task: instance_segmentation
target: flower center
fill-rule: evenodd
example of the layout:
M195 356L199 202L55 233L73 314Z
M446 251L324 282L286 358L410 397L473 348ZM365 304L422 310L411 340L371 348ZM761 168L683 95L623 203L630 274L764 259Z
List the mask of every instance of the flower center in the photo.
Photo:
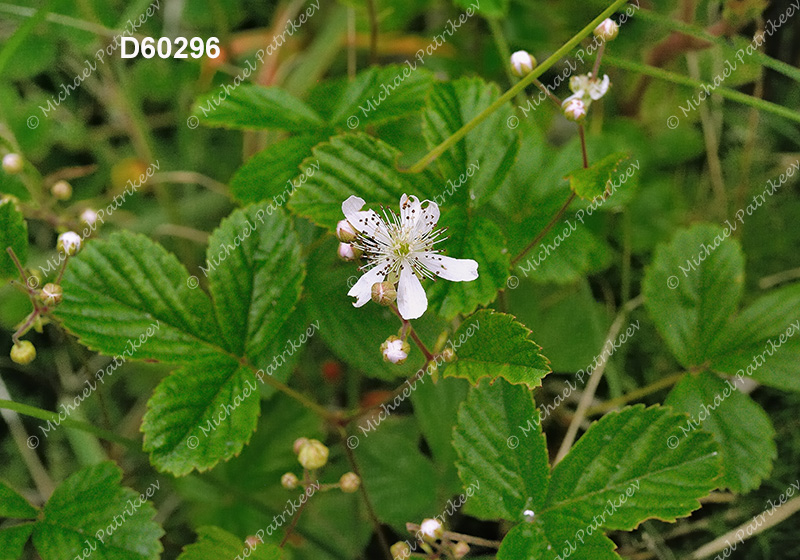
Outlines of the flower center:
M409 242L402 241L397 244L396 249L396 253L398 257L407 256L411 252L411 248Z

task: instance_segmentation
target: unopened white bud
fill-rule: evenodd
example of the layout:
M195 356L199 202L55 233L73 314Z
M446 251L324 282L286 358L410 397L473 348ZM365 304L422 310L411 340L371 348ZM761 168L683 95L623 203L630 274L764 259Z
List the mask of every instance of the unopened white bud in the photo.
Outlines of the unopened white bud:
M54 306L59 304L62 300L63 294L63 290L61 286L53 283L47 283L42 289L40 298L48 306Z
M610 41L616 38L619 32L619 27L617 23L608 17L596 27L593 34L604 41Z
M410 351L410 345L405 341L396 336L390 336L380 347L384 360L398 365L403 364L407 358Z
M72 195L72 187L68 182L64 180L60 180L53 184L51 188L51 192L52 196L58 200L65 201L69 200Z
M282 487L288 490L291 490L297 487L299 483L298 477L294 473L288 472L281 476L281 483Z
M97 212L91 209L87 209L82 212L80 217L82 221L86 224L91 227L97 222L98 216Z
M397 293L394 284L387 282L374 283L371 289L371 297L374 302L384 306L387 306L396 301Z
M9 174L18 174L23 170L24 164L22 157L16 153L9 153L4 156L2 160L2 166L4 171Z
M347 243L340 243L338 250L338 254L340 258L346 261L353 261L361 257L362 251L358 249L352 245Z
M81 237L75 232L70 231L62 234L58 237L57 248L59 251L63 251L67 256L76 256L81 249L82 245Z
M583 100L576 98L570 98L565 100L562 106L563 113L567 119L576 122L582 121L587 116L587 107Z
M522 50L513 53L510 58L510 62L513 74L519 77L524 77L529 73L537 66L537 62L534 56L526 51Z
M361 478L353 472L346 473L340 478L339 485L342 491L346 493L355 493L359 488L361 484Z
M336 229L336 236L341 242L345 243L349 243L353 241L358 237L358 233L348 220L342 220L337 223Z
M428 542L434 542L442 538L444 534L444 528L440 520L428 518L423 520L420 526L420 531L424 540Z

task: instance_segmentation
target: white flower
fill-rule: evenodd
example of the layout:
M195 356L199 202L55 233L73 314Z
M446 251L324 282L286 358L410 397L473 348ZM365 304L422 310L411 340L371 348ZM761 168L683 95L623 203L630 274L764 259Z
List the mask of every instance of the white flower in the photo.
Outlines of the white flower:
M522 50L513 53L510 58L510 62L513 74L519 77L523 77L532 71L537 64L536 59L526 51Z
M80 251L82 244L82 239L76 232L69 231L62 234L58 237L57 246L58 250L63 252L69 256L74 256Z
M385 220L372 210L362 210L366 201L356 196L350 196L342 205L342 211L349 222L359 233L359 238L353 243L363 251L368 263L363 267L366 271L347 294L356 298L354 305L360 308L371 299L373 285L386 280L397 285L397 299L400 315L407 320L419 318L427 308L427 297L419 278L439 277L452 281L472 281L478 277L478 263L470 259L457 259L442 255L434 247L439 241L442 230L434 230L440 216L438 205L431 201L420 202L417 197L404 195L400 198L400 216L391 211L383 213Z
M82 212L80 219L90 227L94 226L98 218L98 213L91 209L87 209Z
M444 531L442 523L437 519L428 518L423 520L420 526L420 531L424 540L431 541L435 541L443 537Z
M576 96L571 96L564 101L562 105L562 109L566 118L573 121L578 122L584 119L587 114L587 106L582 99Z
M381 350L385 361L400 365L404 363L407 358L410 351L410 345L405 341L396 336L390 336L381 346Z
M603 80L598 80L592 77L591 72L590 74L573 76L570 80L570 88L575 94L568 99L574 98L579 98L588 106L593 101L599 100L606 94L610 87L610 79L608 75L604 75Z

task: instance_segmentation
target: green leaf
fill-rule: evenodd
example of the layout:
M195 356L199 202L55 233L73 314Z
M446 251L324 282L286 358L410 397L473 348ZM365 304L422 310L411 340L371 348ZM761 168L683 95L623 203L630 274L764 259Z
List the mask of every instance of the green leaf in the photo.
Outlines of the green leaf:
M583 199L592 200L598 197L603 197L609 188L608 184L623 161L627 159L629 155L622 153L615 153L607 156L587 168L580 168L572 172L568 176L571 190Z
M269 200L277 207L284 205L298 184L299 168L303 161L310 156L312 148L326 138L320 134L307 134L294 136L277 142L252 156L244 165L237 170L230 182L231 193L236 200L246 204Z
M13 526L0 529L0 560L19 560L23 554L25 545L29 539L35 527L35 523L27 523L19 525Z
M32 519L36 518L38 514L38 510L31 505L25 498L0 480L0 517L19 519Z
M158 558L162 549L159 539L164 533L160 526L152 520L156 512L149 498L159 490L160 482L153 483L141 494L121 485L122 471L109 461L81 470L67 478L54 492L43 509L43 517L34 529L33 542L43 560L61 560L89 554L93 560L154 560Z
M371 67L357 74L354 79L343 78L317 86L309 95L309 102L323 114L330 124L340 128L356 129L362 126L376 125L390 120L412 115L422 110L425 104L425 97L433 82L433 73L419 66L415 71L411 63L401 65L391 65L380 67Z
M117 232L102 240L90 241L78 256L70 259L63 281L64 299L55 312L66 328L86 346L110 356L119 355L126 359L183 362L205 359L221 352L221 334L216 323L209 298L199 289L190 289L187 284L188 273L173 255L145 236L128 232Z
M316 128L325 128L325 123L317 113L302 101L282 89L275 87L266 87L247 84L230 88L220 102L222 95L220 88L216 88L210 93L196 102L193 113L205 125L249 130L274 129L303 133Z
M479 387L471 388L467 401L459 408L458 421L453 433L453 444L459 456L458 471L465 488L473 484L478 485L478 490L465 505L465 511L475 517L490 520L501 519L517 521L522 519L524 510L538 511L544 504L549 475L547 448L539 423L533 425L530 421L538 416L530 391L499 379L493 384L484 383ZM522 425L530 427L522 438L514 435Z
M207 256L209 287L214 301L217 320L221 330L225 348L237 357L247 357L253 364L272 341L275 335L292 311L300 296L304 274L300 253L300 244L285 213L273 210L269 205L261 204L233 212L210 237Z
M532 389L541 385L542 378L551 371L548 360L540 353L541 349L531 338L532 333L527 327L516 321L513 316L488 310L482 310L477 312L464 321L453 337L453 341L460 344L456 352L457 360L446 368L444 375L448 377L459 377L468 379L475 386L481 378L489 377L492 382L501 377L512 384L523 384Z
M557 517L544 515L533 523L521 523L510 530L504 538L497 554L497 560L557 560L568 557L572 560L620 560L620 556L614 552L616 545L600 531L594 531L587 535L586 524L577 519L566 516ZM580 539L576 537L576 530L582 531Z
M276 545L268 542L258 542L252 548L234 535L218 527L206 526L197 529L198 539L196 543L186 546L177 560L208 560L212 558L219 559L227 558L246 557L256 560L279 560L283 558L283 550Z
M460 205L478 206L486 202L503 183L512 167L519 149L519 135L507 126L507 120L514 114L510 104L505 104L487 118L451 148L437 159L437 165L448 186L433 200L444 207ZM430 150L442 143L499 98L499 90L495 84L487 84L478 78L466 78L451 82L437 83L430 94L424 118L424 135Z
M141 429L144 434L144 450L150 452L152 463L159 469L181 477L194 469L201 471L210 469L220 461L238 455L256 427L260 409L259 382L252 370L242 367L234 358L219 356L189 364L175 371L159 384L149 402Z
M400 154L396 149L370 136L361 133L336 136L314 148L312 156L304 162L302 169L309 178L304 186L295 190L289 205L293 211L333 231L338 221L344 219L341 208L342 203L351 195L357 195L364 199L368 205L384 204L392 206L399 212L399 201L402 194L416 195L422 199L430 193L434 178L428 171L418 174L401 173L394 165Z
M775 432L769 418L761 407L739 389L738 382L724 381L717 376L708 372L702 372L697 375L687 374L672 390L665 403L691 416L681 429L681 435L701 428L706 431L712 433L719 446L723 469L723 476L720 486L729 488L736 492L744 492L757 488L762 480L770 474L773 462L776 457ZM679 436L678 443L682 444Z
M28 238L27 225L22 214L11 199L3 198L0 202L0 283L19 276L16 266L7 251L8 246L12 248L23 266L27 263L28 247Z
M680 433L680 426L685 425L686 417L675 413L668 408L638 405L608 414L593 424L552 472L547 501L547 511L560 515L567 515L589 522L602 512L609 512L600 525L608 530L631 530L644 520L654 518L669 522L688 515L700 506L699 499L715 488L720 469L719 453L711 435L701 431L692 432L676 449L671 449L669 438Z
M470 216L464 208L457 207L444 214L438 226L447 228L451 236L439 246L447 255L455 258L472 259L478 262L478 279L468 282L454 282L439 280L426 287L431 308L444 318L451 319L460 314L469 314L480 306L486 306L495 300L499 291L506 287L506 281L509 276L510 256L505 246L505 240L502 233L493 222L480 216Z
M797 310L800 309L800 283L778 289L760 298L738 315L726 328L715 345L715 353L709 367L715 371L732 375L751 376L760 383L784 390L800 391L800 335L800 324Z
M645 276L643 288L646 307L658 330L679 362L685 367L698 366L714 355L714 348L722 330L737 307L741 298L743 282L743 256L738 243L727 239L731 230L709 225L698 225L686 230L679 231L669 245L661 245L656 248L654 259Z

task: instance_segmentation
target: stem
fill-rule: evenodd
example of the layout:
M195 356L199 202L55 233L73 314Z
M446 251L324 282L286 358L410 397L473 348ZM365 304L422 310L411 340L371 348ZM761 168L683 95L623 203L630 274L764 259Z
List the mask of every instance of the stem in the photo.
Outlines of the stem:
M634 401L673 385L679 381L684 377L685 372L681 372L659 380L647 386L637 389L619 397L607 401L601 404L589 407L586 412L586 417L607 412L629 402Z
M6 250L18 271L22 280L26 286L29 286L29 277L21 263L15 253L12 247L10 245Z
M403 318L396 306L393 304L389 307L402 321L404 329L408 329L408 333L423 353L427 361L430 362L434 356L419 337L410 322Z
M592 75L593 79L598 79L599 70L601 61L605 50L606 43L604 41L599 47L597 56L593 66Z
M524 257L527 252L534 248L559 220L563 215L576 197L576 193L572 192L568 198L556 214L540 233L511 261L512 268Z
M585 417L599 384L608 361L606 360L593 372L585 390L582 395L575 414L568 428L567 432L554 461L554 466L564 458L572 446L576 438L579 428ZM603 346L614 339L617 335L622 327L623 322L629 313L643 302L643 297L640 296L629 302L622 308L617 317L611 326L604 342Z
M484 120L522 91L536 79L542 75L583 40L587 36L605 19L612 14L628 0L616 0L610 6L560 48L515 85L508 90L494 102L439 145L432 150L415 164L406 171L413 173L419 173Z
M496 47L502 61L504 61L503 66L504 71L511 85L515 84L518 78L512 73L508 62L511 56L510 48L504 36L500 25L496 19L488 17L484 18L490 29Z
M579 133L581 144L583 163L584 170L589 167L588 158L587 148L586 144L585 131L582 123L578 125L579 127Z
M535 86L545 93L548 97L550 99L554 102L559 109L561 109L563 102L561 99L552 93L537 79L533 81Z
M279 545L279 548L283 548L295 528L304 509L306 505L310 502L310 498L302 503L298 510L296 514L291 521L286 531L286 532Z
M338 417L319 404L285 384L276 380L269 375L263 376L257 378L292 398L324 419L331 422L337 421ZM255 373L260 372L253 365L246 361L242 364L249 368Z
M19 338L27 333L33 325L39 315L40 310L35 307L34 311L29 314L25 322L12 336L12 340L15 345L19 344Z
M443 538L455 541L463 541L478 546L499 549L501 542L481 538L454 532L446 531L443 534ZM406 528L410 533L415 534L420 530L420 525L411 523L407 523Z
M69 418L60 421L61 425L89 433L111 442L120 444L137 451L141 448L138 441L120 436L110 431L99 428L90 423L76 420ZM28 405L8 400L0 399L0 409L6 409L14 411L18 413L45 421L59 422L59 414Z

